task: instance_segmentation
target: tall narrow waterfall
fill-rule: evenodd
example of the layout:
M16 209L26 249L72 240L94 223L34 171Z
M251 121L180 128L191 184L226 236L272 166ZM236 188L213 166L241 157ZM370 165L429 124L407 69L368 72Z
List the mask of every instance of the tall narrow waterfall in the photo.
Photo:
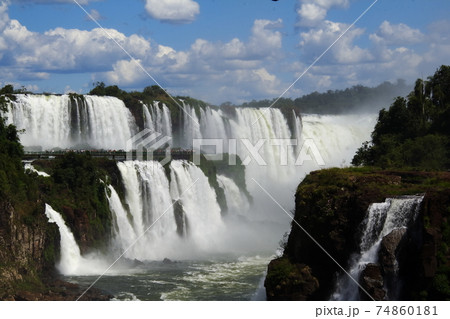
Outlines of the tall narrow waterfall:
M50 223L56 223L59 229L60 237L61 237L60 242L61 252L60 259L56 266L59 272L65 275L88 275L101 273L107 266L106 262L104 262L92 255L85 257L81 255L80 250L71 231L65 223L60 213L54 210L50 205L46 204L46 208L45 213Z
M47 217L51 223L56 223L59 229L61 238L60 242L61 248L61 255L59 263L57 266L58 270L62 273L71 273L75 271L79 266L82 258L80 252L80 250L76 242L72 233L65 223L61 215L50 206L51 205L46 204L46 208L45 213Z
M364 229L361 236L360 243L360 252L355 255L348 272L355 280L359 280L361 272L367 264L378 262L378 255L380 244L384 237L396 229L406 228L412 224L417 217L423 196L403 196L396 198L389 198L383 203L375 203L371 204L367 211L367 217L363 223ZM344 273L337 283L336 291L332 297L335 300L359 300L360 294L358 286Z

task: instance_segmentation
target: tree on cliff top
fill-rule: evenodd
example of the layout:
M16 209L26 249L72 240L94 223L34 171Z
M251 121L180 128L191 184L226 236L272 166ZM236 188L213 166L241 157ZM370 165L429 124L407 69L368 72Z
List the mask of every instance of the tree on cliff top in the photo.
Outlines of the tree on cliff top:
M384 167L408 167L431 170L444 170L450 168L450 66L441 66L433 76L428 77L428 81L417 80L413 91L408 95L407 99L398 97L388 110L382 109L379 113L378 121L372 134L372 142L366 142L358 150L352 161L353 165L366 165Z

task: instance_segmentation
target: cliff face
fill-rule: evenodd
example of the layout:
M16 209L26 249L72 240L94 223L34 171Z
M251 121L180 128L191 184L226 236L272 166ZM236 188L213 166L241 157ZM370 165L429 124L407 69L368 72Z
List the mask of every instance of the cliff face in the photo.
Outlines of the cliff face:
M450 173L442 173L372 171L365 169L331 169L311 173L299 186L296 193L295 220L318 241L341 266L347 269L352 254L358 252L361 223L365 217L367 209L371 203L382 202L388 197L425 193L419 217L415 225L405 234L392 234L384 240L380 254L381 265L370 265L363 273L361 283L380 299L384 299L383 285L388 285L392 280L390 272L398 260L398 276L404 284L395 297L399 299L433 299L442 300L450 297L449 274L449 252L450 228L447 220L450 215ZM268 300L328 300L335 286L336 279L343 271L293 222L283 257L270 262L265 283ZM307 269L299 281L299 272L294 269ZM298 285L302 282L313 282L317 280L317 285Z
M0 258L1 262L0 267L0 299L10 298L25 291L34 291L42 289L44 286L42 278L52 273L59 245L59 234L57 228L53 225L48 224L44 215L33 220L24 221L8 201L0 201Z

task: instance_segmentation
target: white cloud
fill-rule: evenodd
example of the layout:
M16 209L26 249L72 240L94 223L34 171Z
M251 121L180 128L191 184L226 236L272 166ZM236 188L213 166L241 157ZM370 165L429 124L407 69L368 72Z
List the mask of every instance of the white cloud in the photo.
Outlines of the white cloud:
M89 15L86 15L85 20L91 21L89 20L93 19L97 21L104 20L105 18L99 13L100 12L94 9L91 9L89 13Z
M325 19L327 13L326 9L316 4L312 3L302 3L297 12L299 16L299 24L303 26L313 26L317 24L319 22Z
M300 46L303 58L311 61L321 55L348 27L348 25L340 23L332 22L328 20L324 22L322 27L313 28L306 32L302 32L300 35L301 39ZM326 55L322 58L321 63L332 63L355 64L368 61L372 59L372 55L368 49L364 49L354 44L354 41L364 34L364 29L352 27L345 35L340 38Z
M328 10L333 7L345 7L350 1L344 0L299 1L298 16L304 22L299 32L297 60L283 50L282 20L255 19L248 38L237 36L222 42L200 38L193 41L190 46L180 50L135 34L127 35L114 29L107 29L108 33L141 63L143 67L172 93L190 95L216 104L229 100L238 103L247 100L277 97L297 78L308 66L318 56L346 30L347 24L327 20ZM450 29L450 21L439 21L432 24L428 30L415 29L407 25L384 21L371 35L362 28L352 27L315 66L302 79L299 84L288 92L288 96L298 96L312 91L343 88L358 84L376 85L383 81L403 78L412 81L422 74L429 75L441 64L450 64L450 36L446 30ZM22 81L37 82L51 78L54 73L66 73L69 80L72 73L86 73L96 80L118 85L124 89L138 89L155 83L100 29L85 30L57 28L43 32L35 32L8 16L7 4L0 1L0 78L4 81L15 83ZM61 91L67 83L76 88L70 81L61 85Z
M297 5L297 22L298 26L309 27L316 26L325 20L327 13L330 8L335 6L340 7L347 7L349 4L349 0L298 0Z
M131 85L137 82L148 78L144 71L138 66L143 62L140 60L133 61L131 60L121 60L116 62L113 66L113 71L106 72L106 78L108 81L108 83L115 83L113 84L119 83L126 86Z
M152 75L156 74L161 83L168 82L173 86L182 88L186 94L194 87L196 93L204 96L193 95L214 102L219 103L230 99L231 92L240 92L240 97L257 94L265 97L280 93L281 82L274 73L270 72L269 68L274 65L275 58L281 56L282 34L277 29L281 27L283 21L255 20L248 41L243 41L235 37L226 43L218 42L211 42L204 39L196 39L189 49L185 51L179 51L167 46L159 45L151 51L151 56L141 57L141 63ZM130 61L124 60L114 64L113 70L101 75L108 82L126 86L137 87L144 85L148 85L149 79L142 75L142 70L135 70L136 66ZM234 89L239 86L238 90Z
M446 54L446 60L450 62L450 41L442 42L444 35L439 34L432 40L433 31L426 35L421 31L403 23L395 24L385 20L373 34L367 34L365 30L354 26L346 32L308 73L302 79L303 84L309 91L342 88L360 84L372 86L387 80L392 81L401 78L413 81L416 77L430 68L426 66L434 63L436 67L444 62ZM303 73L307 66L319 56L348 28L348 24L331 21L326 19L328 11L333 7L346 7L350 2L346 0L299 0L296 11L298 16L298 26L302 27L299 34L300 38L299 45L301 63L292 65L298 76ZM448 26L439 25L435 30L448 30ZM445 52L441 56L438 52ZM421 52L416 52L420 48Z
M145 7L148 14L153 18L164 22L180 24L178 23L190 23L194 21L200 12L200 7L198 3L192 0L146 0L146 4Z
M392 24L388 21L384 21L380 26L378 31L375 33L370 35L370 39L378 44L391 45L405 45L419 43L424 40L424 35L418 29L414 29L402 23L398 24Z
M0 52L9 64L14 64L41 72L58 71L58 72L73 71L79 72L110 69L113 63L126 55L109 37L102 29L98 28L88 31L73 29L56 28L43 33L39 33L30 31L18 21L13 19L6 22L0 36L0 43L6 43L8 48ZM149 41L137 35L126 36L114 29L106 29L107 33L133 55L143 56L150 51L151 46Z

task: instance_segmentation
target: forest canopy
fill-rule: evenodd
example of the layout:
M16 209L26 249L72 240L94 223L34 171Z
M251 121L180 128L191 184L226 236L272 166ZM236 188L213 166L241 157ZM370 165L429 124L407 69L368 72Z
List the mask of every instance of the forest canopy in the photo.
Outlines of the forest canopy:
M435 73L426 80L418 79L415 84L413 91L405 98L399 97L392 104L388 110L382 109L379 113L378 120L372 135L372 141L364 143L353 158L352 164L357 165L379 166L384 168L397 167L407 167L430 170L443 170L450 169L450 66L441 66Z

